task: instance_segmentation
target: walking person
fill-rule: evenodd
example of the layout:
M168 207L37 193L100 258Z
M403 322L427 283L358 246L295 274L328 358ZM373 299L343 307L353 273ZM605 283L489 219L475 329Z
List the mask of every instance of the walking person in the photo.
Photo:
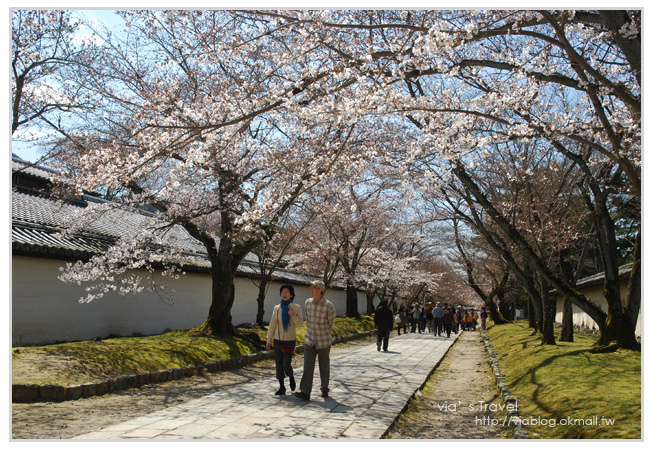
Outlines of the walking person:
M421 313L419 321L418 330L419 333L427 331L426 330L426 315L424 307L422 307L420 313Z
M425 311L427 327L430 334L433 330L433 315L432 311L433 309L433 305L429 304L426 309Z
M486 329L486 323L488 314L485 306L482 306L480 317L481 317L481 327L484 332Z
M285 377L289 377L290 389L293 391L296 387L293 370L291 363L295 347L296 337L296 328L302 326L303 322L302 311L299 305L294 303L295 293L292 285L283 285L280 289L281 303L274 307L268 329L266 346L267 352L271 348L271 341L273 344L276 367L276 378L279 380L280 388L274 395L284 395L286 392L284 381Z
M467 313L466 320L466 328L469 330L476 331L476 319L474 314L475 314L473 310L471 310Z
M453 324L453 312L451 307L447 306L444 311L443 316L443 323L447 338L449 338L452 330Z
M400 319L401 320L397 323L397 327L398 335L401 335L400 331L403 327L403 331L405 335L407 332L407 327L408 323L407 314L405 308L406 307L402 304L399 308L397 313Z
M390 333L393 328L393 313L387 305L387 300L382 300L375 311L374 320L375 326L377 329L377 350L381 351L383 342L383 348L384 352L388 352L388 346Z
M419 326L421 311L419 305L416 303L414 306L412 314L412 327L411 332L414 333L416 332L416 328L419 328Z
M413 324L413 307L410 305L409 305L406 310L407 319L409 324L409 328L405 331L405 333L409 331L408 330L412 328Z
M442 321L443 317L444 311L439 302L438 302L432 311L434 327L434 335L441 336L443 327Z
M311 394L316 358L318 358L321 387L321 397L329 397L330 355L330 350L332 342L332 337L331 333L336 315L335 307L330 301L324 298L325 285L320 279L309 283L312 297L305 302L305 313L307 324L307 331L305 335L304 356L304 370L300 385L300 391L293 393L297 397L304 400L309 400Z

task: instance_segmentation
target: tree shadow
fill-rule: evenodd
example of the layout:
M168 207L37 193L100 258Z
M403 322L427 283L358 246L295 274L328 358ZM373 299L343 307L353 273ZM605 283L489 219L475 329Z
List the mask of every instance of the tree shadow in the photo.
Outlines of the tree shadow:
M529 381L535 388L532 394L532 399L535 405L547 414L558 417L570 412L569 404L561 402L548 403L543 398L543 391L549 387L547 386L539 375L539 371L562 359L569 357L581 356L585 358L587 365L594 365L592 359L595 355L588 349L581 349L558 355L553 355L547 358L535 367L531 368L519 377L507 383L511 388L519 385L520 383L524 385ZM614 366L604 367L599 367L599 377L594 377L593 381L588 385L582 385L582 387L595 391L603 388L603 380L610 378L608 377L628 376L626 368L618 368Z

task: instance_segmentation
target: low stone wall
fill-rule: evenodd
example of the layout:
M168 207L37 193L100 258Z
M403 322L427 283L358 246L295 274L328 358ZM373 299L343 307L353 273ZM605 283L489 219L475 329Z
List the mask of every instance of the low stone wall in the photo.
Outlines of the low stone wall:
M514 439L529 439L528 433L525 430L521 422L519 409L517 400L513 396L505 382L505 375L501 374L497 356L489 339L484 331L480 330L482 340L488 355L488 359L497 383L497 385L500 390L503 400L508 407L508 423L513 427Z
M18 403L41 402L59 402L102 395L156 383L171 381L203 374L207 372L216 372L246 366L260 361L274 358L274 351L262 351L257 353L238 357L227 360L213 361L204 364L138 374L126 375L92 383L87 383L82 385L64 386L52 384L41 385L17 384L12 384L12 402ZM351 335L334 338L333 344L342 343L374 335L375 331L368 331ZM295 350L298 354L303 352L305 346L297 346Z

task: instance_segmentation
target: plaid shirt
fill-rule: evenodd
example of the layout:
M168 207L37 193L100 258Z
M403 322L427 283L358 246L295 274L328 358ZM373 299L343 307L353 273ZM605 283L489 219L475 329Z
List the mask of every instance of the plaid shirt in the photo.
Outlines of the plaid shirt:
M307 325L307 332L305 336L305 342L307 345L314 346L318 349L322 349L331 345L332 341L331 331L333 327L336 314L335 306L329 300L322 298L319 302L315 302L313 298L309 298L305 303L305 310Z

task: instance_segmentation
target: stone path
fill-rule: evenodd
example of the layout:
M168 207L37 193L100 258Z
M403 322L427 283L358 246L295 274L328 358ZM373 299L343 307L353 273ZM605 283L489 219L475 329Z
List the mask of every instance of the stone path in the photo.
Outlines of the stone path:
M361 347L331 360L330 398L324 399L319 396L319 376L317 363L311 402L306 402L292 395L274 396L278 383L270 372L268 380L249 383L241 387L220 391L198 399L77 437L74 439L228 439L379 439L383 437L416 391L420 389L457 337L453 333L451 338L436 337L428 333L392 336L388 352L378 352L375 344ZM294 367L297 383L302 375L302 367Z

